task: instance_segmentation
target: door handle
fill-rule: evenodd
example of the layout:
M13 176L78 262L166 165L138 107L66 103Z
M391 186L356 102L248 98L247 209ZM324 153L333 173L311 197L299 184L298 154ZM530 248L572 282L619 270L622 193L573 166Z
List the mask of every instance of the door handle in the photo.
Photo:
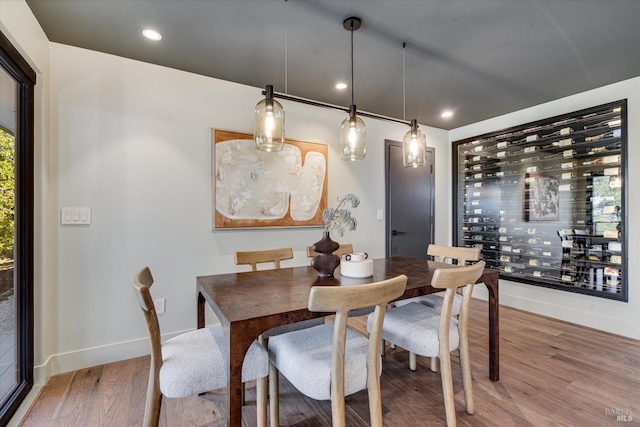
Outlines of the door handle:
M396 230L392 230L392 235L394 236L398 235L402 235L406 233L405 232L401 232Z

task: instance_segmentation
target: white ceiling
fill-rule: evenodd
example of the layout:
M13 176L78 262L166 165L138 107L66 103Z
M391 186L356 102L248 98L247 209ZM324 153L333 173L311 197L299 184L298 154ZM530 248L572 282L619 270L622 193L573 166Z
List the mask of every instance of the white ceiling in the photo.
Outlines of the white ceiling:
M440 0L410 1L318 0L26 0L51 41L109 53L257 87L273 84L276 92L286 92L293 95L338 105L350 105L350 89L340 92L334 88L336 81L350 81L350 33L343 28L344 17L355 15L362 19L362 27L354 33L355 101L358 109L396 118L403 119L403 54L402 43L406 41L406 119L417 118L419 123L446 129L458 127L640 75L640 0ZM164 36L162 42L149 42L139 35L145 27L157 28ZM453 109L455 116L447 120L440 117L441 110Z

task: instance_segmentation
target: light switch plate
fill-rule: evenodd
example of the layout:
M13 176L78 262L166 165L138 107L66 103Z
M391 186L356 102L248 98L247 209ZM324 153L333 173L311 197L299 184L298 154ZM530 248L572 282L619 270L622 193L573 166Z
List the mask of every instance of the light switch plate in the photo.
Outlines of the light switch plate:
M85 207L61 207L61 225L90 225L92 213L91 212L91 208Z

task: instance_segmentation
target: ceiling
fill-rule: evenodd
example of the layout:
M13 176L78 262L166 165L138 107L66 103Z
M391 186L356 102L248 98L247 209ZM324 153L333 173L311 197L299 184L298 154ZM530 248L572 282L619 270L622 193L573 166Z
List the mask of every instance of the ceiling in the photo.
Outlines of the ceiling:
M442 0L406 1L318 0L26 0L50 41L90 49L261 88L268 84L274 85L275 91L345 107L351 103L351 88L339 92L334 86L339 81L350 83L351 65L350 33L343 28L343 18L353 15L362 18L362 27L353 33L354 53L354 95L357 109L394 118L418 119L419 123L444 129L451 129L640 75L640 0ZM154 43L140 36L143 28L154 28L163 34L163 40ZM447 120L439 116L444 109L451 109L455 115ZM406 115L403 111L403 79L406 83Z

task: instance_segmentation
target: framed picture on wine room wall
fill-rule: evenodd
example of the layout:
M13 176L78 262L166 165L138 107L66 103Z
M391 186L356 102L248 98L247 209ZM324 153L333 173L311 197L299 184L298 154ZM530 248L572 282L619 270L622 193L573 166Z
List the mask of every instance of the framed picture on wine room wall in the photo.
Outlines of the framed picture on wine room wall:
M328 149L326 144L286 139L283 151L273 152L263 152L254 148L253 135L243 133L213 129L212 134L212 215L213 229L226 229L280 227L322 227L322 212L327 206Z
M525 185L526 189L525 194L525 217L527 221L558 221L560 216L558 191L559 189L559 177L555 176L548 176L537 174L527 174L525 181Z

